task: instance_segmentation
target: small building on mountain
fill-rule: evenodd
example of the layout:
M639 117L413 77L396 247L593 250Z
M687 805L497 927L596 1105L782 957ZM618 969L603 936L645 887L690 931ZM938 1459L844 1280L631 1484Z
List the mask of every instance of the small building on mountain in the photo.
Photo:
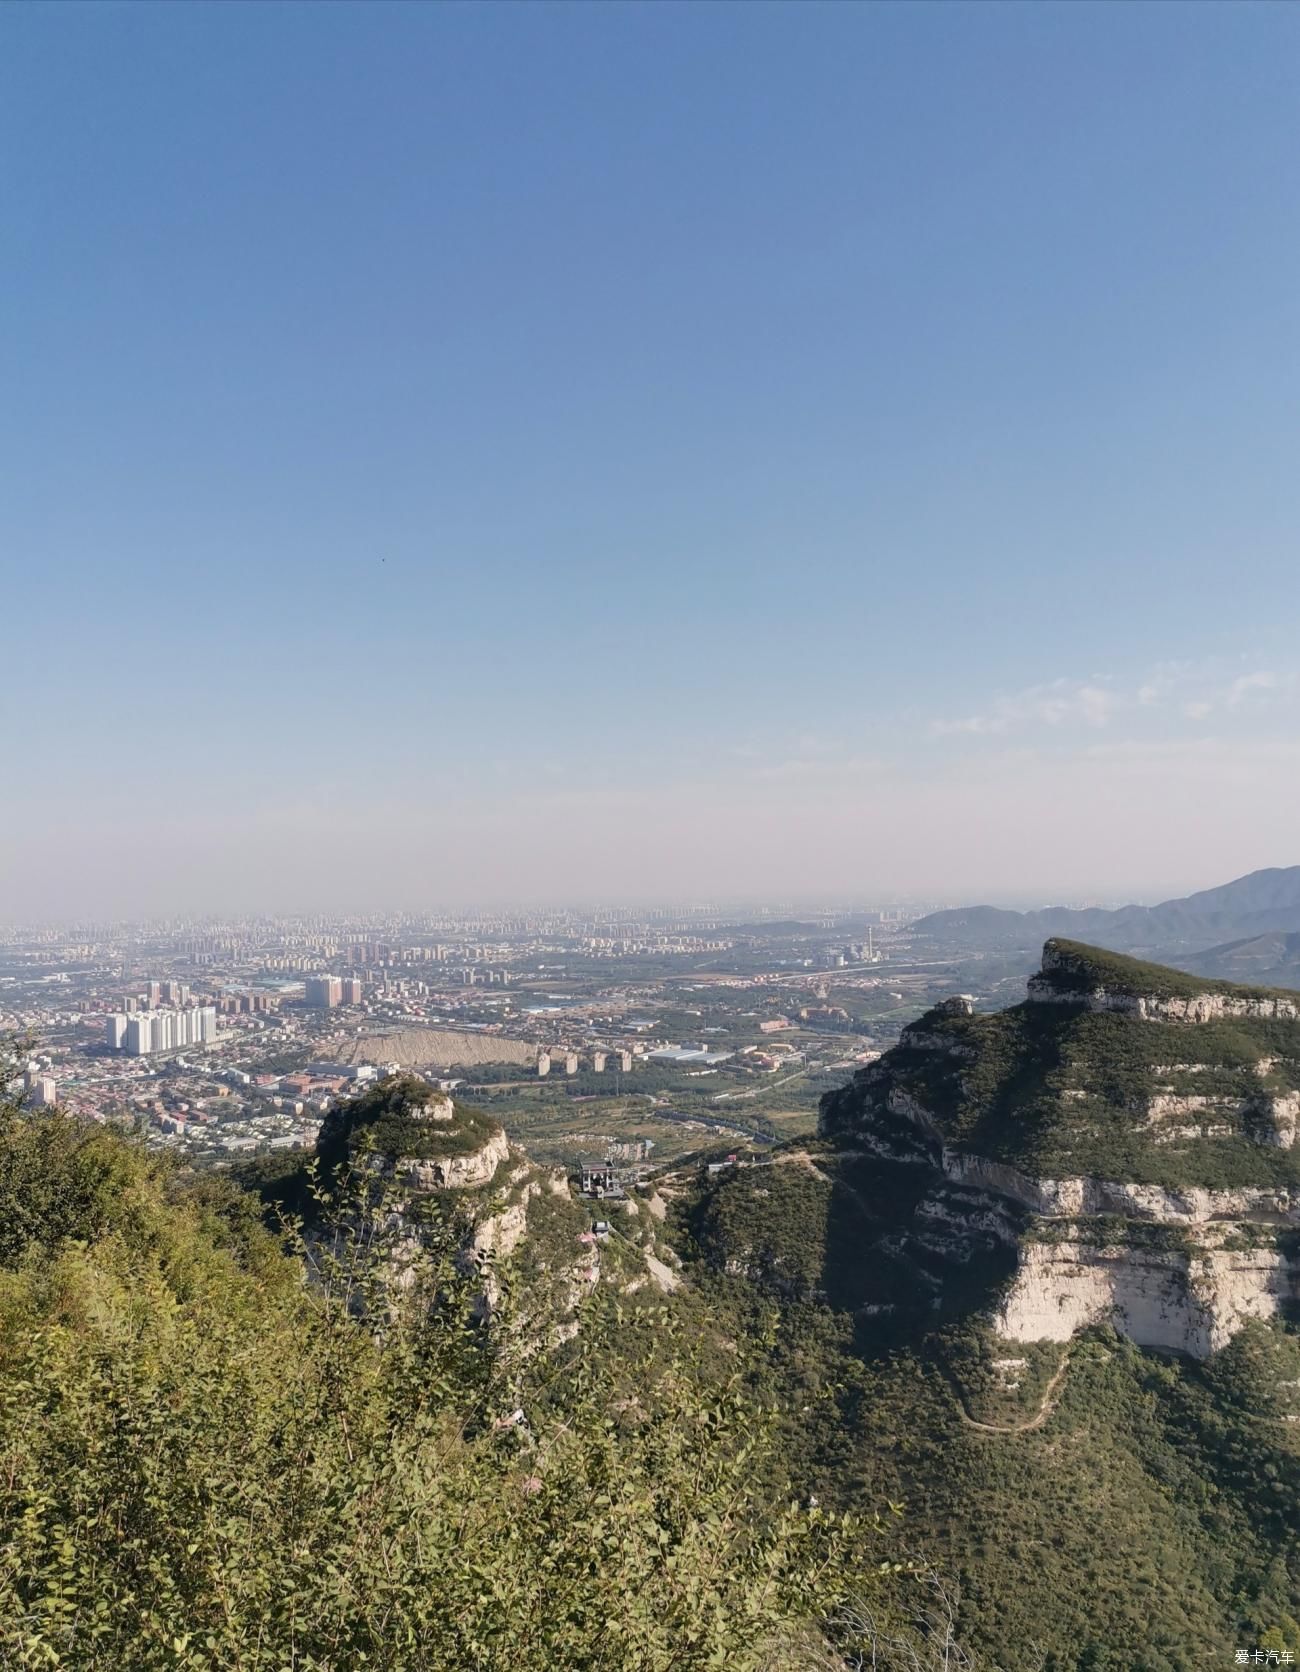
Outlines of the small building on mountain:
M621 1191L615 1166L610 1160L585 1159L580 1162L581 1178L581 1193L585 1196L599 1197Z

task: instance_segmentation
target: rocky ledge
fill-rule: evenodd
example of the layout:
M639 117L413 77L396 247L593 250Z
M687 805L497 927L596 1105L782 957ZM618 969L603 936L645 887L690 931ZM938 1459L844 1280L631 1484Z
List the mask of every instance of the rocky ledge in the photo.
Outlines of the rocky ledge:
M466 1153L437 1156L398 1156L383 1162L398 1183L417 1190L463 1189L476 1188L490 1183L509 1154L509 1145L503 1130L499 1128L486 1134L480 1146Z
M1115 1012L1143 1019L1197 1023L1236 1018L1300 1020L1300 994L1240 987L1227 983L1207 984L1180 972L1149 965L1070 942L1050 939L1045 945L1040 972L1028 981L1028 1002L1066 1004L1091 1010ZM1141 984L1148 971L1159 978L1154 990L1141 991Z

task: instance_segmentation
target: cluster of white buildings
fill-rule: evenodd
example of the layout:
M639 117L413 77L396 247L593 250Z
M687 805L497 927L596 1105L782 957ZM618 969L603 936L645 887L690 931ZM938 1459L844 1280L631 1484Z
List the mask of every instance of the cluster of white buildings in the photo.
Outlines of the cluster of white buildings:
M123 1051L133 1056L142 1056L215 1042L217 1035L217 1014L214 1005L185 1009L161 1009L109 1016L106 1025L106 1042L110 1049Z

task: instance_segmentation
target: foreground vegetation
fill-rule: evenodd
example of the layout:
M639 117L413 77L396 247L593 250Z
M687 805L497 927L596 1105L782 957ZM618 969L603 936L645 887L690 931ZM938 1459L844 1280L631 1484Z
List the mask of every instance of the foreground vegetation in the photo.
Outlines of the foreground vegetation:
M0 1283L0 1666L97 1668L632 1668L803 1667L824 1641L814 1622L836 1614L855 1563L878 1558L870 1532L766 1492L761 1459L773 1418L746 1390L745 1355L707 1377L668 1315L652 1307L621 1314L611 1299L591 1305L576 1341L551 1354L512 1330L508 1283L491 1329L468 1324L474 1276L457 1269L455 1227L428 1226L428 1280L400 1306L373 1284L358 1250L374 1227L341 1215L329 1257L314 1243L318 1282L305 1283L297 1231L275 1239L259 1224L253 1200L211 1181L189 1191L120 1139L61 1118L0 1113L0 1225L7 1227ZM629 1396L628 1364L639 1355L637 1398Z
M605 1279L574 1319L538 1309L534 1246L491 1272L491 1321L477 1324L487 1273L466 1262L463 1214L432 1198L418 1225L427 1257L418 1282L398 1296L373 1257L392 1205L350 1183L340 1154L334 1195L300 1176L186 1180L112 1133L0 1105L0 1668L430 1671L530 1667L597 1672L810 1672L971 1667L990 1672L1195 1672L1257 1647L1300 1654L1295 1552L1300 1548L1300 1340L1290 1328L1254 1326L1204 1365L1161 1360L1100 1329L1063 1349L1007 1348L960 1307L863 1310L924 1281L887 1234L910 1174L814 1143L769 1166L681 1180L672 1230L690 1281L675 1295L630 1287L612 1238ZM375 1094L358 1106L371 1140L401 1113Z

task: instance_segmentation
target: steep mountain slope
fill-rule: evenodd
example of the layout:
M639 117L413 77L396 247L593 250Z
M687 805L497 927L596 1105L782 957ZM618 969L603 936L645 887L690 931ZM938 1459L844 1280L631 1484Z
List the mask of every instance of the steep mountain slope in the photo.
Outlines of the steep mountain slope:
M993 1016L949 1000L906 1030L898 1046L823 1101L820 1137L702 1180L683 1204L683 1247L695 1286L714 1285L758 1326L777 1307L769 1388L788 1413L788 1472L831 1504L902 1506L901 1537L955 1583L957 1634L983 1668L1048 1672L1188 1672L1232 1662L1236 1649L1300 1653L1300 1333L1300 1146L1300 993L1211 982L1071 942L1049 942L1025 1002Z
M967 1268L973 1250L998 1244L1013 1253L1014 1277L990 1301L999 1333L1016 1340L1064 1339L1088 1323L1110 1321L1139 1344L1205 1355L1226 1343L1249 1318L1277 1317L1300 1298L1300 994L1215 983L1072 943L1052 941L1023 1004L992 1016L975 1016L963 1000L948 1001L905 1030L899 1045L822 1105L822 1132L842 1150L877 1157L892 1169L910 1165L922 1181L909 1222L894 1233L904 1248L918 1241Z
M1221 886L1149 907L1130 905L1116 910L1053 908L1022 913L985 906L966 907L930 914L913 925L913 933L923 945L966 951L1032 950L1047 937L1070 937L1113 950L1137 952L1180 963L1231 940L1273 932L1300 932L1300 866L1260 870ZM1206 973L1231 977L1231 970L1207 963L1201 966Z

